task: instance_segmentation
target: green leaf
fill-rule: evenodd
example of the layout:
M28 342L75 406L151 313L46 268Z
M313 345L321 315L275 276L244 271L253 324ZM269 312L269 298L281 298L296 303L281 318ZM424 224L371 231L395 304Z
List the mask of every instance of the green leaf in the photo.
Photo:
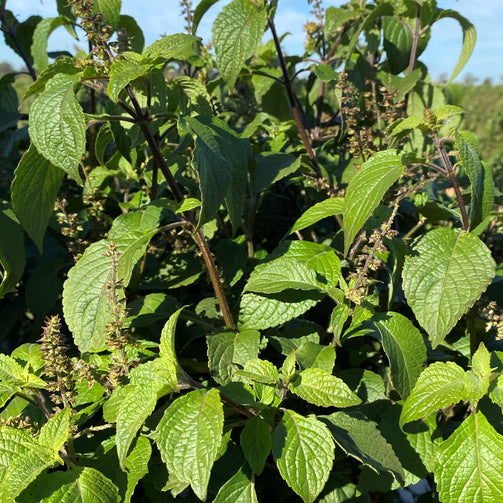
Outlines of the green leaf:
M35 243L42 254L44 234L54 209L54 205L65 173L60 169L54 166L42 156L38 152L32 143L21 159L15 171L15 177L12 184L11 193L11 198L13 209L25 231Z
M425 417L434 412L440 409L458 402L467 398L465 380L466 382L465 371L453 362L435 362L424 370L419 377L413 390L406 400L402 412L400 420L400 425Z
M150 71L154 65L151 59L144 63L143 63L135 58L127 59L123 58L114 60L111 66L110 72L110 76L107 89L108 94L111 100L116 103L119 97L119 93L129 84L136 79L145 75Z
M0 480L0 501L5 502L13 502L26 487L44 470L52 466L61 459L54 456L53 450L38 443L37 440L25 431L18 429L4 426L0 428Z
M95 503L118 503L121 501L118 488L104 475L99 471L90 467L73 466L71 470L53 472L38 479L34 485L30 486L28 490L23 493L23 496L31 496L30 501L35 501L38 503L59 503L63 502L82 503L86 502Z
M185 198L180 206L176 211L175 213L179 214L188 211L192 210L201 206L201 202L198 199L194 198Z
M59 16L54 18L43 18L37 25L33 34L33 40L31 50L35 70L39 73L43 71L49 64L47 49L48 47L48 38L54 30L60 26L65 25L73 26L74 22L70 19L63 16Z
M361 404L361 399L355 394L350 389L342 380L319 368L312 367L304 370L290 383L288 387L292 393L309 402L319 406L328 407L332 406L339 407L346 407Z
M457 11L449 9L438 9L438 13L434 22L444 18L451 18L458 21L463 31L463 43L460 57L450 77L448 82L453 81L459 74L467 62L470 58L476 43L476 31L474 25Z
M249 155L248 141L243 140L223 121L215 117L185 117L184 120L195 136L194 163L199 175L202 205L199 217L198 227L216 217L221 204L225 201L234 231L241 223L241 215L244 202L247 183L247 167Z
M301 163L301 159L288 154L275 152L262 152L254 157L255 161L255 168L252 177L252 185L255 193L259 193L268 189L276 182L299 170Z
M28 378L28 371L24 368L13 358L3 353L0 353L0 381L17 386L21 386L27 382Z
M349 306L343 303L339 303L333 310L331 316L330 325L333 331L333 337L335 342L340 346L342 342L341 336L343 331L344 325L349 317Z
M331 6L326 9L325 18L325 36L334 34L337 28L341 27L346 23L361 16L361 12L357 11L352 11L341 8Z
M70 408L65 407L49 419L41 428L38 440L40 444L50 448L53 452L55 457L57 457L59 451L65 443L68 437L70 430Z
M269 294L278 293L288 289L301 290L318 290L317 279L315 271L307 267L301 262L294 259L284 258L280 258L256 267L252 273L244 289L246 291Z
M240 468L238 472L234 475L221 487L212 503L259 503L257 497L255 490L255 485L254 480L247 470Z
M93 14L101 13L103 16L106 23L111 25L114 30L116 29L120 19L121 0L93 0Z
M374 322L376 327L380 334L384 350L388 358L390 365L392 383L403 399L407 398L411 392L422 370L427 357L425 344L422 335L409 319L399 313L389 312L384 315L377 317Z
M337 215L343 213L344 205L344 198L337 197L335 198L329 198L316 204L304 212L302 216L295 222L289 233L290 234L303 229L312 225L325 218Z
M274 364L267 360L262 360L258 358L254 358L247 361L244 366L244 370L240 370L238 373L242 376L247 378L255 382L275 386L279 380L279 374L277 369Z
M232 364L246 365L247 361L258 357L260 337L260 333L257 330L241 331L237 335L233 332L223 332L207 336L208 354L208 364L212 378L220 384L225 385L230 382L237 366Z
M160 338L159 355L162 358L166 358L174 363L177 361L175 350L175 334L177 322L180 314L184 308L184 306L172 314L162 329Z
M410 55L413 48L413 37L406 24L401 20L387 16L383 18L383 47L387 55L387 62L392 73L397 75L406 69L409 65ZM418 41L416 49L416 60L426 47L430 34L428 30L425 35L421 36Z
M113 314L110 298L104 294L112 278L112 258L109 253L110 241L100 240L89 246L75 266L70 270L63 291L63 310L66 321L81 352L95 352L103 350L106 346L106 331L107 323L111 322ZM151 205L144 210L125 214L116 219L108 236L115 244L120 255L118 260L119 266L115 274L117 281L123 280L127 287L134 266L143 254L151 237L156 231L163 207ZM120 301L124 294L119 288L117 293Z
M30 110L29 131L32 140L38 152L42 154L51 164L60 168L76 181L80 183L79 167L86 143L84 114L80 105L74 95L74 86L80 80L77 75L57 74L48 81L43 92L33 103Z
M455 140L456 147L459 151L459 155L460 161L470 180L471 188L470 223L470 229L472 230L484 220L490 213L493 207L495 194L495 189L491 171L485 167L483 165L474 149L468 144L460 133L456 131L455 136Z
M192 26L192 34L196 34L199 24L204 15L209 9L213 5L219 0L200 0L195 9L193 13Z
M440 501L447 503L456 503L462 501L480 503L501 501L503 497L503 480L501 476L503 469L503 437L495 431L486 418L480 411L475 414L471 414L440 447L437 456L437 464L434 471Z
M344 221L344 254L346 256L356 235L378 205L386 192L400 176L403 171L400 155L394 150L385 150L377 153L362 165L351 180L347 188L343 213Z
M143 56L150 58L155 58L160 57L166 60L187 60L196 53L196 46L201 39L193 35L181 33L165 36L157 40L143 51Z
M406 257L403 272L403 288L408 302L418 321L430 336L433 348L439 345L465 312L479 298L494 277L495 265L488 248L477 236L464 232L458 232L449 228L437 228L422 236L413 248L413 254Z
M118 33L125 31L125 35L128 37L131 50L137 53L141 53L144 49L145 40L144 35L142 30L135 19L128 15L120 15L117 30Z
M21 278L25 267L25 259L24 236L23 231L14 214L10 209L0 209L0 227L2 231L0 235L0 298L15 288L16 285Z
M223 429L223 409L217 389L208 390L195 390L175 400L166 411L157 428L158 437L156 441L169 474L168 488L173 486L177 493L190 484L196 495L202 500L206 500L207 488L212 467L216 458L221 441Z
M245 458L255 474L260 475L264 468L266 460L270 453L272 446L272 438L270 426L265 420L258 416L255 416L247 422L240 435L240 442Z
M234 0L224 7L215 20L212 30L213 42L215 47L217 66L223 78L230 88L234 87L236 80L247 59L253 55L262 38L267 22L267 10L258 8L251 0Z
M247 293L242 296L240 307L239 322L238 322L240 330L249 329L247 328L259 330L272 327L277 326L301 315L322 300L324 296L321 292L313 291L309 292L292 290L278 294L274 294L269 296L263 296L252 293Z
M121 399L117 415L116 440L117 450L120 466L124 469L129 448L139 430L150 415L154 410L159 397L174 390L177 384L176 375L176 368L173 361L162 358L154 361L159 365L164 365L169 379L164 378L155 371L156 363L150 362L135 368L130 374L130 382L121 393Z
M371 421L361 414L357 413L348 413L340 411L323 417L329 424L329 427L336 443L349 455L357 459L377 472L384 471L390 472L398 482L403 484L404 480L404 472L401 464L391 446L382 435L378 429L376 423Z
M149 439L143 436L138 437L125 462L125 467L127 474L127 489L124 498L124 503L128 503L130 502L137 484L148 472L148 463L152 454L152 448Z
M334 445L332 437L327 427L313 416L305 417L291 410L285 409L281 421L276 427L273 434L273 456L282 477L291 488L302 498L305 503L312 503L322 490L332 469L334 457Z

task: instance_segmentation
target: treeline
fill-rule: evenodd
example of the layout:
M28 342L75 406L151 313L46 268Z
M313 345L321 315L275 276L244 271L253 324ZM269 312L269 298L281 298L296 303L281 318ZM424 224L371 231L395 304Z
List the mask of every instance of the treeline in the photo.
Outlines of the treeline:
M470 131L479 138L481 158L491 166L494 175L496 184L501 192L503 188L503 83L494 85L488 80L478 84L472 82L468 79L463 83L455 83L445 86L449 101L453 104L461 106L465 111L462 124L463 129Z

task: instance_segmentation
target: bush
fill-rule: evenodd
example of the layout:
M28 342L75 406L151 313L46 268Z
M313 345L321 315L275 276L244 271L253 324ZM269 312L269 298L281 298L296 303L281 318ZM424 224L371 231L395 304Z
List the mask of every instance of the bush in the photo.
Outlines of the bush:
M0 356L0 502L137 501L291 502L397 501L411 485L423 480L421 501L464 502L498 501L503 498L503 383L501 283L500 199L489 167L479 158L476 136L459 128L463 108L449 103L443 88L433 83L419 58L428 43L432 24L448 16L459 21L465 37L453 79L471 54L476 37L472 24L455 11L438 9L435 0L356 2L324 10L319 0L313 2L304 55L285 56L274 20L277 2L233 0L223 7L213 25L214 54L197 35L197 27L214 1L201 0L193 13L189 1L182 1L188 32L166 35L145 48L142 31L133 18L120 14L120 2L110 0L58 2L59 17L19 21L1 4L1 25L9 45L22 57L32 81L20 98L23 82L9 72L0 81L2 179L0 319L3 352ZM89 42L89 53L47 54L47 38L61 24L71 32L80 25ZM273 39L261 43L266 29Z

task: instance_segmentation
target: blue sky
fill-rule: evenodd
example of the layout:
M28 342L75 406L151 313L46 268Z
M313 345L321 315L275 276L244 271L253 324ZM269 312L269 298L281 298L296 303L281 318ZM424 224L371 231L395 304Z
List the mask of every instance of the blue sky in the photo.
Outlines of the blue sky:
M461 81L468 73L482 81L488 77L498 84L503 78L503 36L500 31L503 20L503 0L438 0L439 7L458 11L475 25L477 32L477 44L471 59L456 81ZM183 31L184 22L179 15L179 0L122 0L122 13L134 16L145 33L147 44L152 42L162 35ZM421 59L428 67L433 78L437 79L442 75L450 75L459 57L462 39L462 32L458 22L448 19L443 19L434 25L431 40ZM280 0L276 20L278 33L291 32L285 40L284 47L288 53L292 54L302 50L304 40L303 25L310 18L308 0ZM55 0L7 0L7 7L22 21L32 14L48 17L57 15ZM83 42L77 42L68 35L64 28L60 28L51 36L49 49L66 49L73 53L75 44L85 47ZM211 38L211 23L221 8L226 2L222 0L213 6L201 24L198 33L206 43ZM8 61L17 68L23 63L3 42L3 37L0 37L0 61ZM341 5L344 0L324 0L324 7ZM270 38L266 32L265 40ZM197 6L197 0L192 3Z

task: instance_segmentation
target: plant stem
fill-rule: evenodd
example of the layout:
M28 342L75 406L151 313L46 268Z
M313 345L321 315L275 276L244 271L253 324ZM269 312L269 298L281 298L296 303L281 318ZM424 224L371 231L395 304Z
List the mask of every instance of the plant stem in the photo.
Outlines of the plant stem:
M412 34L412 45L409 62L408 69L408 73L412 73L415 65L417 52L418 43L421 33L420 34L421 16L421 6L417 3L416 9L416 13L415 28Z
M135 111L135 117L142 132L153 154L155 163L162 172L175 198L178 202L182 202L184 198L183 192L175 180L163 156L158 143L149 128L145 115L142 111L131 87L127 86L127 90ZM236 325L233 319L214 259L207 242L202 232L198 229L193 236L200 250L208 271L212 285L220 307L226 326L232 330L236 330ZM191 212L187 212L183 214L187 221L191 223L194 229L197 225Z
M275 26L273 18L269 16L268 20L268 24L272 34L282 72L283 76L283 84L287 92L288 99L297 128L304 146L307 152L313 167L318 176L321 176L321 170L315 153L310 143L308 135L302 121L297 100L292 85L292 80L289 74Z
M443 145L446 140L450 140L449 138L445 138L440 141L435 135L433 138L435 145L445 167L446 172L453 186L460 211L462 220L463 228L465 231L469 231L469 222L465 205L464 200L462 196L460 187L456 177L454 169L447 153Z

